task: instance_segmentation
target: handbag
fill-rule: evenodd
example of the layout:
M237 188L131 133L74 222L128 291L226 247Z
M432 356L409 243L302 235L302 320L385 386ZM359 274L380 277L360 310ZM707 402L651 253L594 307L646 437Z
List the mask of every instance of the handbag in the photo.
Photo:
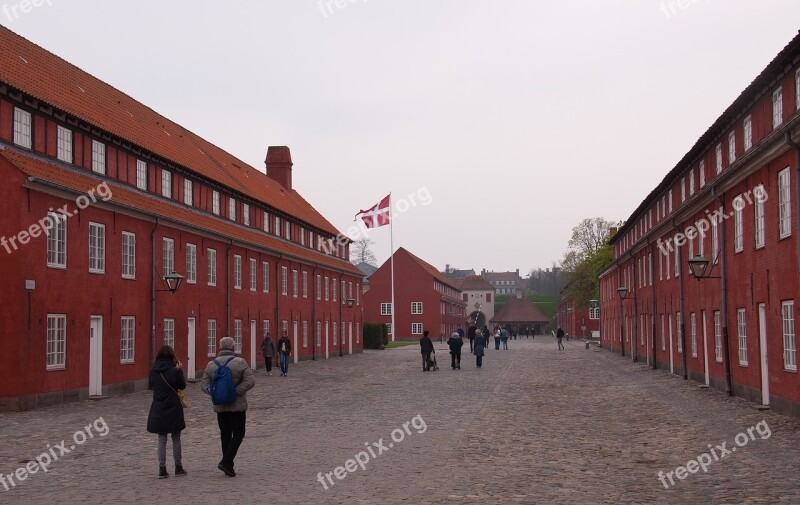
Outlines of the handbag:
M181 408L187 408L188 404L185 397L185 389L175 390L169 383L162 374L160 374L165 383L175 392L178 397Z

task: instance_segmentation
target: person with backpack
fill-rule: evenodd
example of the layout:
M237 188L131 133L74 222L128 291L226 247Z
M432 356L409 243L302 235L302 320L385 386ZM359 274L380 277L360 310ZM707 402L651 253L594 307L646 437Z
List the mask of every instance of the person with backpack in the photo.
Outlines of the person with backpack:
M266 375L271 377L271 372L273 361L275 354L275 345L271 338L270 333L266 333L263 341L261 346L261 350L264 357L266 369Z
M222 460L218 463L218 468L229 477L235 477L234 460L245 435L246 413L248 406L246 393L255 386L254 374L247 361L235 355L235 340L230 337L223 337L219 343L220 351L216 359L210 361L204 371L201 383L201 390L211 396L214 411L217 415L222 451Z
M186 380L179 361L176 356L174 349L168 345L163 345L158 352L149 374L149 386L153 393L152 401L147 421L147 431L158 435L157 455L159 466L158 479L168 478L169 474L166 467L166 454L167 436L171 434L172 440L173 457L175 464L175 476L184 476L188 473L182 468L181 431L186 428L183 409L178 391L186 388Z
M286 331L284 331L282 337L278 340L279 362L281 369L281 376L287 376L289 363L292 350L291 349L291 342L289 339Z

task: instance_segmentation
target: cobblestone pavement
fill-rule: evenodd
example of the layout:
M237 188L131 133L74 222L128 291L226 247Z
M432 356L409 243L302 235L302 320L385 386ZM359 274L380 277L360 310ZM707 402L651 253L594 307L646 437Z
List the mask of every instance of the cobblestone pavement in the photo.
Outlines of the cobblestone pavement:
M102 416L108 428L107 436L96 435L52 463L46 473L39 471L6 491L0 484L0 503L211 503L215 502L300 504L491 503L800 503L800 421L756 410L752 405L646 367L599 349L586 350L581 342L566 342L567 350L558 352L553 338L510 341L510 351L489 350L482 369L476 369L473 357L466 351L461 372L451 370L445 346L437 344L440 372L422 373L417 347L380 351L291 366L288 377L257 375L257 386L249 396L247 435L236 462L237 478L226 478L216 467L220 454L216 423L208 400L194 383L188 389L187 429L183 437L184 464L190 475L156 480L155 436L144 431L151 395L143 393L20 413L0 413L0 472L9 475L64 439L69 450L75 433ZM694 474L662 484L658 477L712 450L720 457L723 441L730 453ZM340 480L332 473L327 491L317 479L366 450L369 443L375 456ZM748 443L735 447L738 434L745 433ZM760 424L760 430L747 437L747 429Z

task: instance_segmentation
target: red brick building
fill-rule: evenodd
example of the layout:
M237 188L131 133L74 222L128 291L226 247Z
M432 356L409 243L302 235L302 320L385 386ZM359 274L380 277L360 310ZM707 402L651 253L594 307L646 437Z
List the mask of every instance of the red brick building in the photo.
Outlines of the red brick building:
M241 353L254 367L260 359L255 350L267 330L275 337L284 328L295 343L295 360L319 358L361 350L360 272L348 262L349 242L292 187L292 160L287 147L269 147L266 175L116 89L6 29L0 28L0 172L5 183L0 188L0 277L2 281L0 330L6 350L0 360L6 378L0 387L0 409L27 409L49 404L145 389L154 351L164 343L173 344L189 378L196 377L225 335L233 336ZM167 292L162 278L173 270L184 277L176 293ZM352 310L345 303L347 297L356 299Z
M432 339L438 338L441 334L446 338L460 325L466 329L466 304L457 285L459 281L447 277L431 265L401 247L394 253L395 301L396 310L395 315L396 334L391 326L392 315L391 278L390 259L382 265L370 277L370 289L364 296L364 321L389 325L390 337L399 340L417 340L422 337L423 330L428 330Z
M798 186L800 163L800 39L799 35L770 63L696 142L656 188L644 199L611 241L614 248L614 264L600 275L602 346L651 365L774 408L777 412L800 417L800 382L797 371L797 316L800 219ZM696 280L689 268L689 258L699 266L707 264L705 278Z
M570 337L592 337L595 332L599 332L600 322L600 308L578 308L575 302L571 299L562 295L556 307L556 324L560 326Z

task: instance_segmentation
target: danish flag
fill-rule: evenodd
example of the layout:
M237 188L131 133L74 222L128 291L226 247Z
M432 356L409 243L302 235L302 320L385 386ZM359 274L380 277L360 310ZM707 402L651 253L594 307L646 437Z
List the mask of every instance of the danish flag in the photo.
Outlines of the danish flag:
M375 228L390 224L391 220L391 214L390 195L387 196L370 209L360 211L355 217L361 216L366 228Z

